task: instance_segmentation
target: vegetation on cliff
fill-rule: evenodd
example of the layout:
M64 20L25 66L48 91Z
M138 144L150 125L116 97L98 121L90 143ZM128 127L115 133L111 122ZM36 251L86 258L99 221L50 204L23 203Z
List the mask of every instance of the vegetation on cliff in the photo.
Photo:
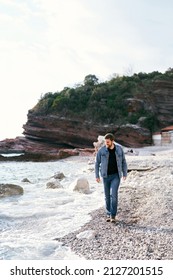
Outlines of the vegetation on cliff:
M87 121L108 124L113 123L117 125L120 125L128 123L135 124L142 122L142 126L154 131L159 127L157 117L152 107L152 92L157 81L173 81L173 69L169 68L164 74L157 71L149 73L142 73L134 74L131 76L119 76L117 75L113 77L108 81L100 82L96 76L91 74L86 76L83 83L72 88L66 87L61 91L53 93L49 92L43 95L35 107L30 112L40 115L54 114L55 115L71 118L82 118Z

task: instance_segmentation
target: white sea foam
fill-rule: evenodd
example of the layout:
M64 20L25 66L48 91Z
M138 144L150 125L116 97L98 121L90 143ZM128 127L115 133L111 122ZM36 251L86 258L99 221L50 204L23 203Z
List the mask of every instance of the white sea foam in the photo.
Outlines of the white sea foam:
M21 162L0 162L0 172L1 184L4 183L16 184L22 186L24 190L24 195L20 196L4 198L0 200L1 205L0 224L0 240L1 244L0 251L0 259L74 259L78 258L68 248L64 248L61 243L53 240L79 228L85 223L90 220L89 212L103 205L103 187L95 182L93 170L87 169L88 158L72 157L67 159L54 162L41 163ZM91 192L88 194L84 194L72 191L69 187L72 182L77 178L86 175L90 185ZM46 188L46 184L57 171L63 172L65 177L61 182L63 188L57 189L50 189ZM26 177L31 183L21 182Z

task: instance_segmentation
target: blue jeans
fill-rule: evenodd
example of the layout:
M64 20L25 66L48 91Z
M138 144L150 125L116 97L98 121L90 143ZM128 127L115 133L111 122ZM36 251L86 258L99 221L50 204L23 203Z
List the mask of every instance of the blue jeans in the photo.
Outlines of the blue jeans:
M114 175L109 175L105 178L103 178L104 189L105 197L106 209L107 215L114 216L116 216L117 212L118 202L118 190L120 183L120 179L118 174L112 174Z

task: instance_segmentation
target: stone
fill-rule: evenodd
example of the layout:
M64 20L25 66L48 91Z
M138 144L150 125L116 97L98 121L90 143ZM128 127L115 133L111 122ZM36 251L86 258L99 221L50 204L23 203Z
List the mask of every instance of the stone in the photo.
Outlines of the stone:
M0 198L9 197L7 196L23 195L24 190L23 189L21 186L13 184L0 184Z
M55 173L53 177L54 179L58 179L61 180L65 178L65 176L63 172L58 172L56 173Z
M23 181L21 182L32 183L28 180L30 179L25 178L21 180Z
M79 239L91 239L95 238L95 231L93 230L86 230L84 231L83 231L77 234L76 237Z
M89 183L87 179L88 178L82 177L80 177L70 184L70 190L71 188L74 192L75 191L86 194L90 193Z
M60 180L52 180L48 182L47 181L46 186L47 190L48 188L51 189L63 188L63 187L59 181Z

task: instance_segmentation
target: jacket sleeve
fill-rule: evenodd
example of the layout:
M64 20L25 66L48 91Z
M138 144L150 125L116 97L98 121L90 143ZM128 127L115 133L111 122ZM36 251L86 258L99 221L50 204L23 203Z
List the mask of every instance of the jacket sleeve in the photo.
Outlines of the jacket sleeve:
M101 161L101 155L100 151L98 151L96 156L95 165L95 177L98 178L100 177L99 173Z
M124 151L122 149L122 172L124 177L127 177L127 163L125 157Z

